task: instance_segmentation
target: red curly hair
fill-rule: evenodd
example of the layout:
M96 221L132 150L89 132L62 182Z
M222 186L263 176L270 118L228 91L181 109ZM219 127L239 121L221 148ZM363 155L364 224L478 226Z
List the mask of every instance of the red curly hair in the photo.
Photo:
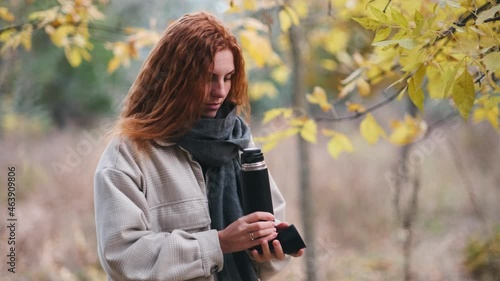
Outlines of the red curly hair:
M174 141L188 131L196 120L200 118L207 85L211 80L211 73L216 52L221 50L228 49L233 53L235 71L231 78L231 88L226 99L238 106L239 111L249 114L249 105L244 63L241 49L237 42L236 38L223 24L212 15L204 12L185 15L167 27L159 41L155 46L144 63L126 98L124 107L117 124L117 133L128 137L137 144L140 148L144 148L145 143L154 139L159 139L167 141Z

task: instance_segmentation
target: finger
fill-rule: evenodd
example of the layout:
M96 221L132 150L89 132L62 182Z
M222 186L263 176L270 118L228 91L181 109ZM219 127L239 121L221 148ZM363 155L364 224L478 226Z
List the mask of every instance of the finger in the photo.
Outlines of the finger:
M280 222L277 226L276 224L276 228L281 230L284 229L285 229L290 226L289 225L287 222Z
M251 251L251 255L253 259L257 262L264 262L263 258L258 252L258 251L254 249L254 250Z
M274 240L272 244L273 244L274 252L275 257L279 260L283 260L285 259L285 255L281 246L280 242L278 240Z
M263 240L260 245L261 245L263 254L262 253L263 258L265 261L269 261L273 259L273 256L271 252L268 244L268 240Z
M251 232L255 232L261 230L271 229L271 230L275 229L275 227L274 222L270 221L258 221L260 222L255 222L247 224L246 229L246 231Z
M306 249L300 249L299 251L291 255L291 256L296 257L300 257L304 254L305 250Z
M276 228L272 227L274 228L270 228L256 231L251 232L255 238L256 239L263 237L269 236L273 234L277 233L277 232Z
M261 221L274 221L274 215L270 213L266 212L262 212L258 211L245 216L243 218L245 222L250 223Z

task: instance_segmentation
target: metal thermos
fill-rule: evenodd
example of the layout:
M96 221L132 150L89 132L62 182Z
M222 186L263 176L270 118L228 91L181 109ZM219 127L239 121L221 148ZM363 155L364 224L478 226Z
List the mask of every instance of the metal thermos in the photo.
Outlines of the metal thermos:
M264 159L262 152L259 148L249 148L243 150L241 157L241 171L243 206L245 214L249 214L258 211L268 212L274 214L272 200L268 171Z
M268 170L266 166L262 152L259 148L248 148L243 150L241 157L241 177L242 191L241 191L243 210L246 215L258 211L268 212L274 214L270 184ZM295 226L293 224L283 229L278 229L278 235L276 239L280 242L284 253L289 254L295 253L306 246ZM259 245L250 249L255 249L262 254L262 247ZM268 241L269 249L274 252L272 241Z

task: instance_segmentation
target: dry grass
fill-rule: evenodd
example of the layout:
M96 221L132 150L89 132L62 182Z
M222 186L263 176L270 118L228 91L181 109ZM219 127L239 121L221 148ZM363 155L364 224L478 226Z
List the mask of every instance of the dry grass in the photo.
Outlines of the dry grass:
M94 170L104 144L92 144L87 155L81 156L64 175L55 174L52 165L56 162L68 164L68 151L77 149L79 144L89 139L77 131L34 137L11 136L0 139L0 171L6 171L6 166L15 166L18 172L17 206L16 213L19 220L17 235L17 274L7 274L5 262L0 263L0 272L10 280L106 280L100 269L96 252L92 183ZM359 139L353 139L358 152L333 160L327 155L324 143L311 147L311 185L315 218L315 239L317 251L315 263L319 280L402 280L401 229L395 222L391 203L393 192L390 182L385 179L384 174L393 170L398 156L398 149L385 143L369 146ZM478 125L471 127L462 126L458 129L446 128L447 140L425 155L422 165L422 187L419 198L420 205L415 230L413 265L416 280L468 280L461 266L463 248L469 236L483 236L485 232L472 207L464 182L464 176L471 180L473 192L490 228L500 224L500 175L497 170L500 163L499 135L490 128ZM267 162L288 203L288 221L302 229L296 171L298 166L294 140L288 140L266 155ZM276 280L305 280L303 259L294 259L284 272L280 273ZM1 227L0 253L6 253L6 229ZM456 157L466 166L466 174L458 173L453 163ZM3 214L6 200L6 192L2 191L0 197ZM448 140L453 141L459 152L449 150ZM1 172L0 182L6 183L6 172ZM355 138L357 134L354 130L351 135Z

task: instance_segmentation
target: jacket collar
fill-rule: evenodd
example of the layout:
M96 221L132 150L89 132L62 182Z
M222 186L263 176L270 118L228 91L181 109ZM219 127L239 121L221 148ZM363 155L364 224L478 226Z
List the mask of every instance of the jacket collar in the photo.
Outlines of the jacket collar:
M166 147L176 145L176 143L174 142L168 142L163 140L157 139L153 139L153 141L157 144L161 146L165 146Z

